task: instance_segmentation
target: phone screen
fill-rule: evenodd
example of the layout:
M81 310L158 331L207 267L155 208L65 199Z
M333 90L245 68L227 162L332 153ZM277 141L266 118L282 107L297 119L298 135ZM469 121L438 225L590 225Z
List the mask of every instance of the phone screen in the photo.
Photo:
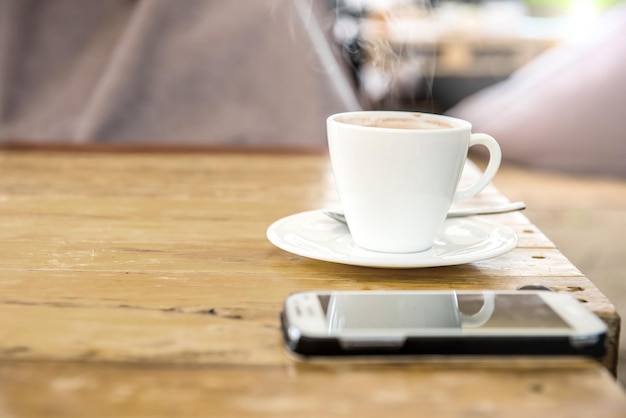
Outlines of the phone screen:
M538 295L530 293L498 294L491 292L451 292L447 293L425 294L414 293L366 294L354 295L338 293L318 294L318 298L325 317L327 329L330 334L344 332L365 330L422 329L461 329L465 330L478 329L495 331L499 329L520 329L570 330L571 326Z

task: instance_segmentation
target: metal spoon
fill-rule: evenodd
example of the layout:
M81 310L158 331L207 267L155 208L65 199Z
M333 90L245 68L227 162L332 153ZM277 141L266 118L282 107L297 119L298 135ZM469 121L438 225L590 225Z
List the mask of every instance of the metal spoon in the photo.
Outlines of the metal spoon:
M466 208L450 210L447 215L448 218L481 215L499 214L504 213L522 210L526 208L525 202L519 201L496 206L477 208ZM333 219L342 223L347 223L344 214L342 213L329 210L323 210L323 213Z

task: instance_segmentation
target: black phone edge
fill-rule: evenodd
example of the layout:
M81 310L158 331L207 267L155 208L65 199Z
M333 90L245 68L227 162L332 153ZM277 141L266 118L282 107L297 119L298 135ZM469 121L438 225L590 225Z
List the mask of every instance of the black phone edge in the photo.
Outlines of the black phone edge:
M280 315L282 333L286 347L291 351L303 356L347 356L380 355L544 355L553 356L578 355L600 358L606 354L606 333L598 335L598 340L590 344L574 346L568 337L560 336L545 336L537 337L531 340L527 337L505 337L500 336L488 337L484 336L474 337L466 335L458 337L442 337L408 338L401 347L362 347L351 349L346 349L341 346L339 340L335 338L313 338L302 336L296 340L291 339L288 333L288 322L284 310Z

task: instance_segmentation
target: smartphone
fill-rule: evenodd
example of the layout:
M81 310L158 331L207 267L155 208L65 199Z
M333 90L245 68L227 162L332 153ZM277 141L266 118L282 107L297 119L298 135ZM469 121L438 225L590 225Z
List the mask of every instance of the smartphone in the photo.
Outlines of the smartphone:
M283 335L287 348L300 355L314 356L393 354L472 354L567 355L586 355L599 357L605 354L607 327L603 322L571 295L545 291L451 291L329 291L293 293L286 298L281 316Z

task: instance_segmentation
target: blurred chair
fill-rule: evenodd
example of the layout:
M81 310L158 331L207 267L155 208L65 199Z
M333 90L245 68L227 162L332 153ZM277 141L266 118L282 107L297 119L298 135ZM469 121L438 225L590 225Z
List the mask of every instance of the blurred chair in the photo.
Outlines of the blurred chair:
M332 21L328 4L312 0L238 0L233 2L217 0L0 0L0 142L55 143L76 143L99 142L141 144L318 147L326 143L325 118L332 113L360 108L353 87L327 33Z
M496 137L502 147L504 158L526 166L582 174L606 175L626 177L626 2L609 10L591 26L577 32L577 37L556 47L525 66L506 80L469 97L446 113L469 120L474 126L474 131L486 132Z

